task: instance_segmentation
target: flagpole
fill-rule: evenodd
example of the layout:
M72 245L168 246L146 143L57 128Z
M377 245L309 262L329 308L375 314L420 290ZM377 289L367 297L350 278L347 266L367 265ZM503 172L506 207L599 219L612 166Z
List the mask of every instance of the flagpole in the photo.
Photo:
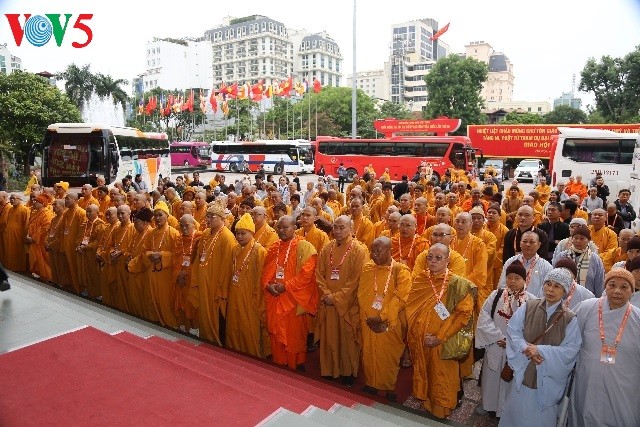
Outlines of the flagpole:
M356 86L356 21L356 0L353 0L353 58L352 81L352 139L356 139L357 129L357 100L356 93L357 95Z
M311 100L309 96L308 101L308 139L311 140L311 125L310 120Z

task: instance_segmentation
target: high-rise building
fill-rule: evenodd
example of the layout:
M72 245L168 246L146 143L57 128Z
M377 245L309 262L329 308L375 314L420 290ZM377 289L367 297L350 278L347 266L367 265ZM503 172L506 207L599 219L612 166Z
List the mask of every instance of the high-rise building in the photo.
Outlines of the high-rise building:
M554 109L561 105L567 105L571 107L576 109L580 109L583 101L579 98L575 97L573 92L563 92L561 97L554 99L553 106Z
M490 103L496 103L509 102L513 101L514 82L513 65L505 54L500 52L495 52L490 44L483 41L474 41L465 46L466 50L466 57L470 57L485 63L488 65L488 75L487 80L483 85L481 96L485 100L487 109L493 108Z
M389 74L383 69L375 70L359 72L356 73L356 88L361 90L366 94L376 100L389 101ZM347 78L347 85L352 88L352 78L351 76Z
M314 78L319 79L323 86L340 86L342 75L341 71L343 59L338 44L325 32L312 34L303 30L289 32L293 44L294 52L294 61L293 66L294 74L312 84Z
M5 44L0 44L0 72L7 74L9 74L17 70L22 70L22 62L20 58L11 54L8 49L6 42Z

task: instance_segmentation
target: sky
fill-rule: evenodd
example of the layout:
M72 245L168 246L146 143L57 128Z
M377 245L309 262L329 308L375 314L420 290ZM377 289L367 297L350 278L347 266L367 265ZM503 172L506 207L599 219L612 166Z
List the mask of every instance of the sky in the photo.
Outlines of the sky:
M603 56L622 57L640 45L640 0L611 0L607 2L591 0L540 0L533 2L498 0L487 1L469 0L428 1L400 0L394 2L351 0L329 0L314 2L273 1L209 2L187 0L160 2L110 0L76 1L70 0L0 0L0 43L7 43L11 53L21 58L25 69L32 72L47 71L54 73L64 70L71 63L78 65L90 64L92 71L130 80L145 71L146 43L156 37L201 37L206 30L218 27L226 16L240 17L256 14L263 15L280 22L292 29L303 29L313 32L326 31L338 44L343 55L344 83L353 70L353 15L356 2L356 71L381 69L389 55L392 25L423 18L434 18L442 26L450 22L450 29L440 39L450 45L453 52L464 52L464 46L472 41L485 41L492 45L495 51L504 53L512 62L515 78L514 101L549 101L572 89L572 77L576 75L576 92L580 79L580 73L589 57L599 59ZM5 13L26 14L73 13L61 47L56 46L53 39L43 47L34 47L25 40L17 48ZM86 22L93 32L93 41L79 50L71 47L71 41L81 41L85 38L79 30L71 28L80 13L93 13L93 18ZM593 103L593 95L577 93L584 103Z

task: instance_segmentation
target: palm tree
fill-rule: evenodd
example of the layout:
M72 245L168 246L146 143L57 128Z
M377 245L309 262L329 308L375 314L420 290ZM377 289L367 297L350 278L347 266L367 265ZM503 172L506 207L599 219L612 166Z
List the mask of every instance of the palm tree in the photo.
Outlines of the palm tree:
M85 65L80 68L74 64L70 64L66 70L56 75L57 80L65 80L65 91L70 100L82 110L85 104L90 98L94 90L95 85L94 81L95 79L93 74L91 73L89 64Z
M96 94L100 97L103 98L111 96L113 100L114 105L121 104L122 108L125 109L128 98L127 94L121 87L121 85L127 85L129 82L123 79L117 79L115 80L110 76L99 73L95 77L94 82Z

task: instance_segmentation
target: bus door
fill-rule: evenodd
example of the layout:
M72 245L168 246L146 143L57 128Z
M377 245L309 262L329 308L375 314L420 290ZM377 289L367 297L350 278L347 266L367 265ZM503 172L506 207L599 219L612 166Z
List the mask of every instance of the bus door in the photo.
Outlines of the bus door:
M449 158L450 162L458 169L462 169L466 171L473 167L471 163L470 159L467 159L467 153L463 144L461 143L454 143L450 151Z
M109 179L107 179L107 182L114 182L117 176L118 171L119 167L119 156L115 138L111 133L108 140L106 156L107 162L107 169L109 173Z

